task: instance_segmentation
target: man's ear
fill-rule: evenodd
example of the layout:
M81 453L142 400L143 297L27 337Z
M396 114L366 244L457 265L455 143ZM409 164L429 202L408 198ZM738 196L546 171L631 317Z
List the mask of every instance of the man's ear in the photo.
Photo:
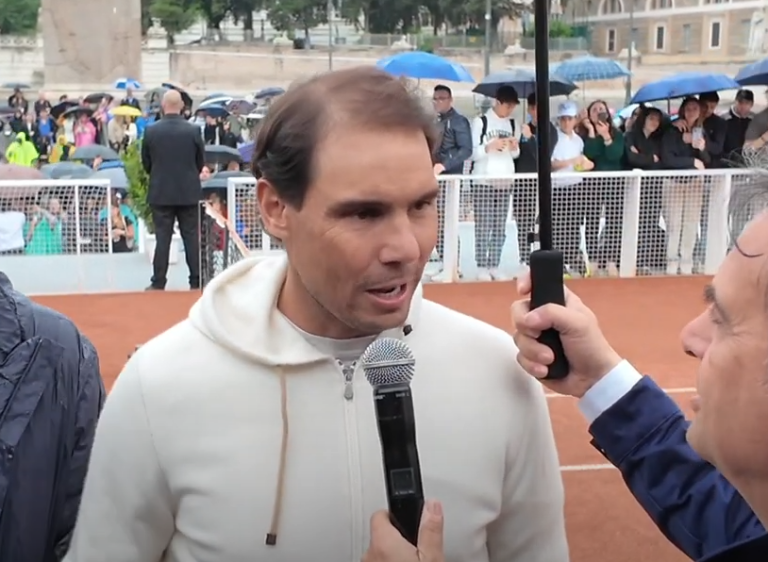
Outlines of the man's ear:
M265 231L271 236L280 240L285 240L288 231L287 218L287 207L272 184L264 178L257 180L256 191L257 199L260 211L261 220Z

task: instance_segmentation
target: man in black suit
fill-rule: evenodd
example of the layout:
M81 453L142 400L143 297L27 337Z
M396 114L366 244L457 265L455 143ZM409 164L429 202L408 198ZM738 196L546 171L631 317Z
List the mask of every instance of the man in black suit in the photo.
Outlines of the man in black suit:
M189 271L189 283L192 290L200 287L198 226L199 208L202 192L199 175L204 165L204 145L199 127L185 121L181 115L184 105L179 91L170 90L164 94L162 102L163 118L146 129L142 143L141 152L143 166L149 177L149 184L147 201L152 210L152 218L155 228L156 244L153 262L153 276L148 290L165 290L174 222L178 221Z

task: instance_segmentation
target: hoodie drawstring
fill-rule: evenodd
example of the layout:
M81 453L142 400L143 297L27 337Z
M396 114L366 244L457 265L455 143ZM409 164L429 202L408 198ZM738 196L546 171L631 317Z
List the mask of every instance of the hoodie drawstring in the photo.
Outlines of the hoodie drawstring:
M272 546L276 545L283 500L289 431L287 391L287 381L284 368L278 366L279 374L281 400L282 434L279 460L279 464L272 518L269 531L266 536L266 545Z

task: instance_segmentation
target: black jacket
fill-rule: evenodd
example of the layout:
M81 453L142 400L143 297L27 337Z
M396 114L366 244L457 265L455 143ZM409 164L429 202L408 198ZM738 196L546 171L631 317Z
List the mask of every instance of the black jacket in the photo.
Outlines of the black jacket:
M538 168L538 137L536 125L529 124L533 137L527 141L521 137L520 144L520 153L518 157L515 161L515 173L536 173ZM558 136L557 129L554 124L548 122L550 139L549 154L551 159Z
M141 145L142 164L149 177L149 184L147 201L150 206L179 206L198 205L203 195L199 175L204 165L204 144L199 127L188 122L178 115L165 115L162 119L146 128Z
M625 149L625 156L628 167L632 169L653 170L662 169L661 155L662 145L662 134L658 131L648 137L641 131L633 129L625 133L624 141ZM654 156L658 158L654 162Z
M441 143L436 156L436 161L445 167L444 174L463 174L464 162L472 156L472 148L471 128L468 119L452 108L440 116L440 126L442 130Z
M742 151L746 138L746 132L752 120L753 115L751 114L746 117L741 117L735 114L732 109L723 116L726 126L722 160L724 165L730 167L738 167L742 165Z
M663 168L677 170L695 169L694 160L699 159L706 165L711 164L711 158L706 148L703 150L694 149L691 145L684 142L683 137L683 133L675 127L670 125L663 134L661 144L661 161ZM705 141L708 141L706 128L704 134Z
M58 313L35 303L14 290L7 277L0 272L0 507L0 559L4 562L53 562L59 559L68 545L69 537L74 527L97 421L105 398L105 390L100 376L98 359L94 346L81 334L70 320Z
M710 157L710 161L706 167L716 168L723 167L724 144L726 139L726 121L718 115L714 114L706 118L703 122L703 127L707 144L706 149Z

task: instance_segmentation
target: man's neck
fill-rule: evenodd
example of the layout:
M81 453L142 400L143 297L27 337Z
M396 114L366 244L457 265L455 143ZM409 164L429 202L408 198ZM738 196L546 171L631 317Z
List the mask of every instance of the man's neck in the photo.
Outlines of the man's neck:
M286 278L278 298L277 307L289 321L302 330L315 336L337 339L349 339L361 337L368 335L355 330L344 324L327 310L311 295L307 291L295 270L289 267Z

